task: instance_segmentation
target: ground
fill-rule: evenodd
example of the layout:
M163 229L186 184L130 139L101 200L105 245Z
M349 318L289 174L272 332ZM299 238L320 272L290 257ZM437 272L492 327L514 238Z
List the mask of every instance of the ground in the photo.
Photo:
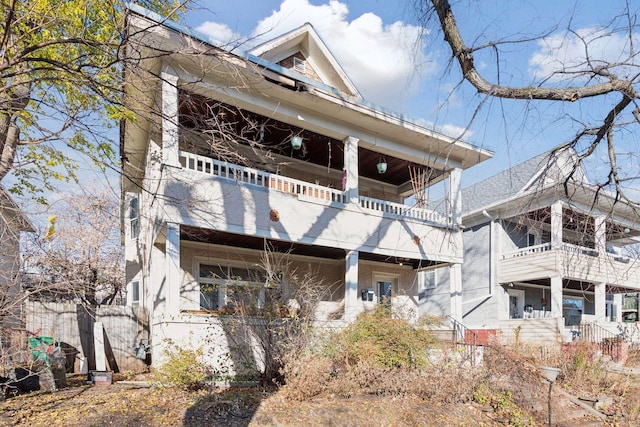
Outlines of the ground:
M277 389L257 387L210 391L184 391L171 387L160 386L150 378L137 377L135 381L118 381L124 379L116 374L113 385L87 385L83 376L69 377L69 388L53 393L34 393L9 399L0 403L0 425L13 426L184 426L188 427L217 426L366 426L378 425L409 426L509 426L509 420L498 416L490 406L474 404L442 404L408 396L398 397L354 396L347 399L330 396L303 402L285 401ZM603 426L578 407L556 393L554 397L554 425L573 426Z

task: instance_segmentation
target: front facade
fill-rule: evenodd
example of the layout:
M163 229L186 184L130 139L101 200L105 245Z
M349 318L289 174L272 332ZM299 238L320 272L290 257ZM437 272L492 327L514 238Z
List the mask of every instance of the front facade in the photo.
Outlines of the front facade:
M160 359L167 342L206 346L216 361L226 358L232 340L221 326L225 316L237 314L243 307L239 290L250 289L262 307L273 293L299 288L303 282L317 281L319 300L313 307L317 321L339 324L353 320L358 313L386 301L410 317L420 314L418 271L440 267L448 269L459 289L462 253L460 171L490 157L489 152L435 133L365 102L311 26L307 24L248 52L231 51L204 41L188 31L134 7L128 17L129 32L136 35L128 53L136 61L127 72L127 104L141 115L135 120L122 125L123 189L123 236L126 246L129 303L146 306L151 314L151 340L155 360ZM301 310L304 304L292 296L286 308ZM442 205L430 205L430 191L437 195ZM222 361L237 371L233 358Z
M591 186L580 167L576 168L575 153L568 148L541 155L463 190L463 212L465 258L462 270L463 293L459 297L463 323L472 328L502 330L507 335L513 335L515 330L525 339L572 339L583 323L594 323L614 331L633 298L623 301L624 296L640 291L640 270L636 260L624 255L626 246L637 244L640 233L640 218L632 205L601 189Z

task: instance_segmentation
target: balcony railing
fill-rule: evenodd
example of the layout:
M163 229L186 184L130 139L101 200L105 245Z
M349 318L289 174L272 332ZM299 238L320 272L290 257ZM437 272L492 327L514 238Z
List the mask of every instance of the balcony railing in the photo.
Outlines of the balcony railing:
M346 203L346 195L342 191L319 185L310 183L279 175L206 157L191 153L180 151L180 162L183 168L244 183L273 189L283 192L297 195L301 198L327 202Z
M545 243L523 248L503 254L502 259L508 259L521 257L529 255L548 251L552 249L558 249L564 252L569 253L579 254L596 257L600 255L597 250L590 248L563 242L558 248L552 248L551 243ZM611 254L606 254L607 258L614 261L627 264L631 261L628 257Z
M252 185L258 186L296 195L303 200L323 202L333 202L343 204L347 203L347 194L339 190L255 169L226 162L184 151L180 151L180 163L183 168ZM449 221L446 217L434 211L409 206L397 203L361 196L358 202L363 209L406 218L410 218L422 221L427 221L442 225L448 225Z

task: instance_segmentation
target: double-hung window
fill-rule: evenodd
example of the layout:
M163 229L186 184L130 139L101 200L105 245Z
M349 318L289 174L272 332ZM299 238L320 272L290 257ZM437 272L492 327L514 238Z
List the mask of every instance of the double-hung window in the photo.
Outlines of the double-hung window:
M228 314L254 314L263 308L265 296L264 287L264 275L259 269L234 266L226 266L202 263L199 266L198 278L200 293L200 306L201 310L224 312Z

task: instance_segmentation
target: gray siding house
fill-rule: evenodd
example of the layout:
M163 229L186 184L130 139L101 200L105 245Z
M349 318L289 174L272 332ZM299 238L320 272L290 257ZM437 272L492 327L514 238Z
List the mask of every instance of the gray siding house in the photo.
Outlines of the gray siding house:
M634 206L603 189L590 184L581 166L576 166L576 153L565 147L542 154L462 190L464 261L462 267L462 286L459 291L449 280L449 271L440 269L427 273L435 283L421 299L422 312L447 314L472 329L498 329L511 338L516 330L524 339L570 339L570 331L587 322L614 329L621 318L623 294L640 291L640 273L637 260L626 256L625 246L637 244L640 233L640 218ZM448 298L452 299L451 305L445 304Z

